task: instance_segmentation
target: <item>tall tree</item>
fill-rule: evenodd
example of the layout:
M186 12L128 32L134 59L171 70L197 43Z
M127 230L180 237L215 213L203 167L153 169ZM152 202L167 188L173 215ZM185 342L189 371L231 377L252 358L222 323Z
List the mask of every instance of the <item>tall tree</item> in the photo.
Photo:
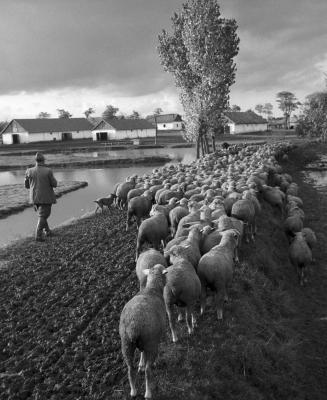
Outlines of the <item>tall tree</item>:
M119 110L120 109L111 105L107 105L106 108L102 114L102 118L106 120L113 119L113 118L117 118L117 113Z
M139 112L138 112L134 110L133 110L132 114L129 116L127 117L130 119L139 119L141 118Z
M157 108L153 111L153 115L156 116L162 114L163 112L162 108L159 107Z
M239 38L236 33L237 25L235 20L222 18L219 5L216 0L188 0L182 7L180 13L175 13L172 19L172 34L168 34L164 29L159 37L158 50L161 62L165 70L173 75L175 81L175 85L179 90L180 98L184 111L184 119L186 123L185 138L190 141L197 141L197 157L208 151L207 135L210 130L218 131L222 124L222 112L228 108L230 86L235 82L236 65L233 60L238 53Z
M91 107L89 108L85 111L84 110L84 114L86 117L88 119L90 115L95 113L95 110Z
M67 111L63 109L57 109L58 113L58 118L71 118L72 116L72 114L71 114Z
M301 105L301 103L300 103L292 92L284 91L277 93L277 100L276 100L279 105L280 110L282 110L285 118L285 128L289 130L289 125L291 113Z
M39 119L46 119L51 117L51 115L47 112L40 112L37 117Z
M306 100L304 105L303 114L299 120L299 124L297 128L297 133L303 136L319 137L325 142L327 138L327 90L322 92L316 92L306 97Z
M273 111L273 105L270 103L265 103L265 104L262 111L263 113L264 114L265 114L267 119L270 120L273 114L272 109Z
M255 110L261 115L263 113L264 107L262 104L258 104L255 106Z

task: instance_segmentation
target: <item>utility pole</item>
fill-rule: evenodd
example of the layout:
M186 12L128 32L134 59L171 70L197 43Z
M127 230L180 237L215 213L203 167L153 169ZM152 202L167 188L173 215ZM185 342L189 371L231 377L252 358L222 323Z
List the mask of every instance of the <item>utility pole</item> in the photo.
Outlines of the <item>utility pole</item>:
M157 145L157 124L156 115L154 115L155 127L155 145Z

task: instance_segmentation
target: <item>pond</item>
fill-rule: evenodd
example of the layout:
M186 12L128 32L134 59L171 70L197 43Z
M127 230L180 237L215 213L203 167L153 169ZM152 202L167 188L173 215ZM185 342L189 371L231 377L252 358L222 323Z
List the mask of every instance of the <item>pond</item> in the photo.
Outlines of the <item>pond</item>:
M52 211L49 222L50 227L55 227L78 218L90 212L94 211L96 205L93 201L99 197L103 197L111 193L114 186L117 182L124 181L129 176L133 174L142 175L150 172L156 167L152 165L143 166L139 165L130 167L110 168L54 169L54 175L58 181L87 181L89 186L64 195L57 199L57 203L52 207ZM32 235L34 234L37 218L32 206L21 212L11 215L4 219L0 219L0 246L6 245L17 239ZM6 171L0 172L0 185L20 183L23 185L25 170L16 170L14 171ZM171 153L172 163L180 162L187 163L195 159L195 150L190 148L182 148L180 149L170 149Z

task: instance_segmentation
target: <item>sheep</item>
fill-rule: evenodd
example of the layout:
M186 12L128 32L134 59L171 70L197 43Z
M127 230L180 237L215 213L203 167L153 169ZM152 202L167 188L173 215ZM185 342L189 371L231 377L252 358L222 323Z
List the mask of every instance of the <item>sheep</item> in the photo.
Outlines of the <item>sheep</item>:
M160 243L164 244L167 238L169 233L169 229L167 219L164 213L163 213L158 210L154 210L152 209L150 213L151 216L140 224L138 231L137 240L136 253L136 257L135 261L137 261L138 256L140 252L142 245L146 242L151 243L153 247L157 250L159 250Z
M289 253L290 259L294 267L296 268L299 281L302 287L307 281L307 270L308 266L312 261L312 253L309 246L306 241L303 232L296 232L293 240L290 245L289 249Z
M173 208L169 213L169 218L171 229L171 236L174 237L180 220L184 217L189 214L189 211L187 205L187 200L185 199L181 199L180 201L180 205Z
M227 287L231 282L233 276L234 258L235 249L238 243L239 234L236 230L231 229L220 233L222 234L222 238L219 244L215 246L207 253L202 256L199 262L197 272L201 282L201 315L204 313L206 300L206 292L207 286L215 292L216 308L218 321L223 319L223 303L228 300L227 291Z
M317 240L316 236L314 232L311 228L305 227L302 230L303 236L305 239L308 245L311 250L312 251L317 242Z
M128 193L130 190L135 188L135 178L131 178L131 180L126 182L120 183L117 188L115 193L117 197L117 204L120 209L123 209L127 204L127 197Z
M178 246L174 246L171 256L172 266L168 267L166 276L167 280L163 293L167 313L173 341L174 343L178 341L175 326L175 322L173 316L173 305L181 307L186 307L186 322L189 335L193 333L196 322L194 314L194 307L201 294L201 284L198 276L192 264L187 259L189 256L188 251L192 248L189 244L188 247ZM181 314L178 320L181 320Z
M303 227L303 220L298 215L294 215L286 218L284 222L284 230L287 236L287 237L291 238L296 234L294 233L298 232L302 231Z
M145 370L145 399L152 399L152 389L153 385L152 368L158 354L159 345L165 334L166 314L163 292L166 282L165 275L167 271L162 265L158 264L142 272L147 275L147 282L145 288L132 298L124 307L120 317L119 328L119 332L121 340L121 348L124 360L128 369L128 377L131 391L130 394L133 398L137 395L136 384L136 370L133 364L134 353L137 347L141 353L139 365L139 371Z
M199 221L200 217L200 213L199 206L198 204L194 202L190 202L188 205L189 209L189 214L184 217L180 220L175 234L175 238L179 237L180 236L184 236L188 234L188 229L184 228L184 224L192 222Z
M115 194L111 194L108 196L103 198L99 198L96 200L93 201L97 204L95 211L96 214L98 210L102 210L100 211L103 212L103 207L106 206L109 210L109 207L113 204L115 199L116 199L116 195Z
M246 227L245 238L248 243L251 236L251 238L254 243L254 235L256 231L255 216L255 209L253 204L251 200L242 199L235 202L232 207L231 216L240 220L243 221Z
M140 290L142 290L146 285L147 277L143 272L143 270L148 269L150 269L157 264L160 264L167 268L167 263L164 256L158 251L154 249L148 249L140 254L137 261L136 266L136 274L138 278L140 286Z
M266 185L262 185L261 192L264 200L268 202L272 207L277 207L280 211L282 217L284 214L285 195L282 191L275 187L271 187Z
M152 206L152 199L153 201L152 193L148 190L143 193L143 195L134 197L130 200L128 204L126 224L126 230L127 232L132 218L135 215L137 227L139 228L142 218L148 217Z
M172 263L171 257L176 249L176 247L183 247L188 249L185 252L185 256L186 260L190 262L196 270L199 261L201 257L200 248L201 233L200 231L201 225L195 225L191 227L191 228L186 238L178 244L173 245L169 249L165 248L164 251L164 255L167 260L168 257Z

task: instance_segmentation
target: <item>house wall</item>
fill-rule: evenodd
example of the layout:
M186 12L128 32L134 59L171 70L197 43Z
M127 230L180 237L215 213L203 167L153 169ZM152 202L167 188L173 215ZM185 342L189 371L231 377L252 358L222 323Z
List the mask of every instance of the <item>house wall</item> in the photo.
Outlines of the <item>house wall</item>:
M235 134L246 133L255 132L266 131L267 129L267 123L261 124L239 124L229 123L228 125L230 130L230 134Z
M48 141L48 142L57 141L62 141L62 132L54 132L34 133L30 134L27 132L19 132L19 142L22 143L43 142ZM72 133L72 139L83 139L92 138L92 131L77 131ZM5 137L3 141L4 144L13 144L12 134L6 134L2 135Z
M92 137L95 142L96 140L98 131L99 132L107 132L108 136L108 140L118 140L131 139L149 137L155 137L155 133L156 131L154 127L153 129L135 130L123 130L119 131L107 129L92 130Z
M157 125L157 129L160 130L181 130L182 128L182 121L175 121L177 122L162 123L158 123Z

